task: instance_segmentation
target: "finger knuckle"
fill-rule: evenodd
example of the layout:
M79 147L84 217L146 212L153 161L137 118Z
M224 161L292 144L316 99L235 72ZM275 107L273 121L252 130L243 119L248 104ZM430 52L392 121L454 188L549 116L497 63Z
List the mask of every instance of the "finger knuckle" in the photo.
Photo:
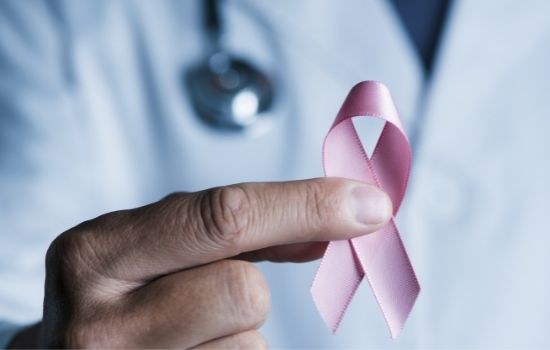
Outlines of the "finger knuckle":
M317 180L308 182L305 188L306 208L306 219L309 227L318 228L324 226L331 221L341 204L338 196L332 195L334 191L337 191L340 186L339 181L334 179L319 179Z
M245 230L249 222L250 201L246 191L241 185L231 185L231 186L215 188L208 191L204 194L203 199L200 204L200 215L205 234L208 242L229 249L234 249L236 255L238 252L239 241Z
M46 294L44 304L44 318L51 321L49 330L43 339L50 347L63 348L92 348L97 347L97 337L93 335L97 327L89 323L85 325L80 320L84 319L91 309L98 309L95 301L90 298L95 277L92 277L94 268L90 266L93 260L87 235L81 228L76 228L63 233L54 240L48 249L46 256L46 277L45 288Z
M63 288L66 291L68 296L83 297L80 293L88 295L91 292L89 287L99 280L102 263L101 254L98 243L96 240L97 224L91 221L83 223L59 235L51 244L46 254L46 269L47 283L55 287L54 289L58 291ZM100 222L100 219L94 219Z
M46 268L61 276L70 275L71 278L78 277L81 267L86 266L88 245L86 236L73 231L67 231L56 238L50 246L46 255Z
M226 272L225 276L227 289L230 298L238 309L236 313L242 316L251 326L258 326L266 320L270 307L270 293L266 282L260 270L252 264L247 262L234 260L226 262Z

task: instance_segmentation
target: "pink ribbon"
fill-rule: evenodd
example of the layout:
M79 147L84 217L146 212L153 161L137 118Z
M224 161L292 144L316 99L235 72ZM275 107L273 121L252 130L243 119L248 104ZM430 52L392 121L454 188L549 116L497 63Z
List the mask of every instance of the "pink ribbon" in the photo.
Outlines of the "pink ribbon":
M315 277L311 290L314 301L325 323L335 332L339 325L350 302L362 279L366 276L384 316L392 338L396 338L402 329L420 291L420 287L400 237L393 217L390 222L376 232L348 240L330 242ZM350 91L325 139L323 150L323 162L326 176L344 177L375 184L387 192L392 201L395 216L402 201L407 185L411 162L411 149L388 89L382 83L367 81L358 84ZM385 123L371 158L367 156L352 122L352 117L365 116L383 119Z

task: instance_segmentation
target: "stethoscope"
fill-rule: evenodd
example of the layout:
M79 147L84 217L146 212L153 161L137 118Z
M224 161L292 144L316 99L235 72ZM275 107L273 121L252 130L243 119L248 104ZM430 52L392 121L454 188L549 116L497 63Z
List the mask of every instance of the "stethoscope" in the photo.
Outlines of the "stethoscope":
M207 125L221 131L242 131L248 129L262 119L269 118L268 112L273 104L275 93L274 82L268 75L246 60L234 56L222 43L223 25L223 19L220 13L220 0L202 0L203 21L202 25L207 45L205 56L197 64L186 71L185 79L187 91L192 105L197 117Z

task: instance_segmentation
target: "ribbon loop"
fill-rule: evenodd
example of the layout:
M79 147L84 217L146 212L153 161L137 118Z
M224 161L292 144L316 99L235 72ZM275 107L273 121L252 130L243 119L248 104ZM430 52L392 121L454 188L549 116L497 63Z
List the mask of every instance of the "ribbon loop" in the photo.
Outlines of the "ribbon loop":
M410 146L389 91L382 83L368 81L357 84L350 91L325 139L323 147L323 162L326 176L344 177L374 184L386 191L392 200L395 216L400 206L407 186L411 163L411 153ZM330 242L318 270L311 289L314 301L325 322L335 333L349 304L362 279L366 276L384 316L392 338L396 338L402 329L420 291L420 287L400 237L393 218L387 224L376 232L349 240ZM370 159L363 147L351 119L359 116L379 118L386 122Z

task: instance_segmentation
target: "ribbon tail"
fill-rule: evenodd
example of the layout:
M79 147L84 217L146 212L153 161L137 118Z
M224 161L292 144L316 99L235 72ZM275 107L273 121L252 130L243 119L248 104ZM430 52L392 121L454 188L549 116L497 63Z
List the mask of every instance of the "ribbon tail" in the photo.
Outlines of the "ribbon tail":
M395 339L400 333L420 291L420 287L402 242L395 223L392 219L388 224L375 233L352 239L353 248L365 272L368 281L380 307L390 330L391 337Z
M353 296L357 289L364 275L363 269L355 253L350 241L345 240L330 242L326 250L313 282L311 289L311 293L315 304L321 316L326 324L334 333L337 329Z

